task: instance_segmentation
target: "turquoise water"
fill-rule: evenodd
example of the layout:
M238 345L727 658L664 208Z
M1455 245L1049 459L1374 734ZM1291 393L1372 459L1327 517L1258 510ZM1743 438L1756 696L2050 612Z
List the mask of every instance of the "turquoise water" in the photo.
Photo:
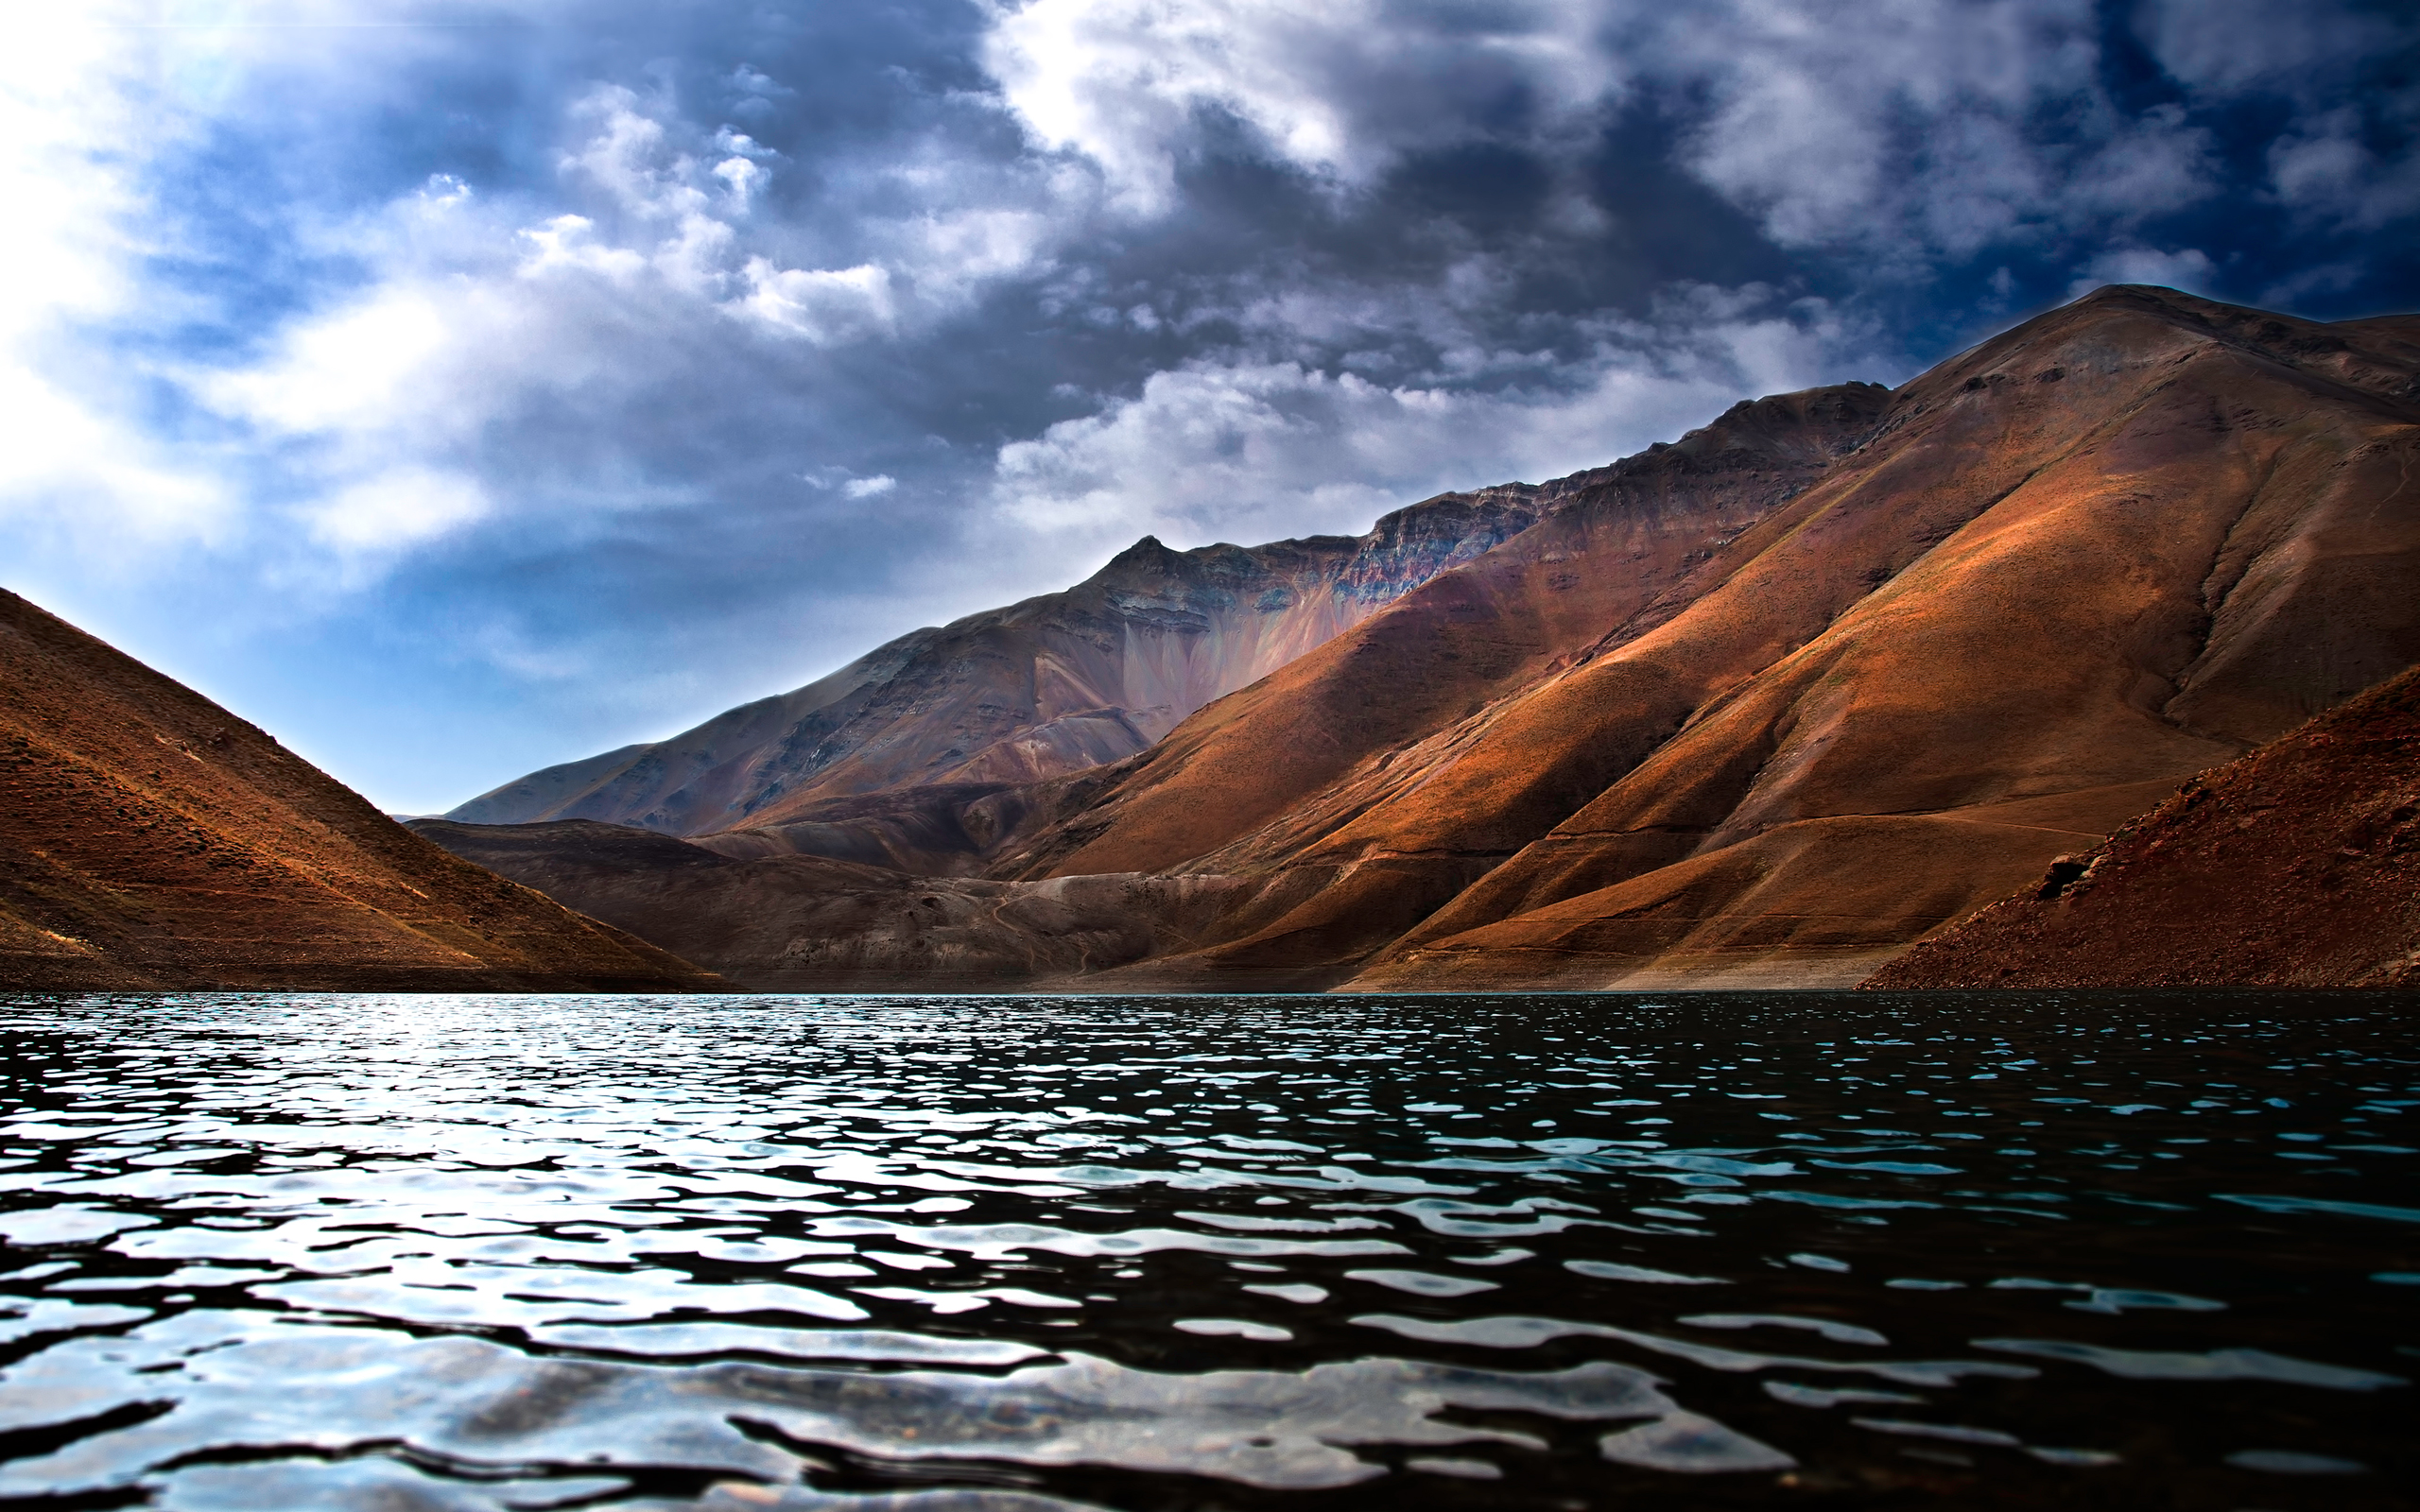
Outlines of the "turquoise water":
M2410 1507L2420 1478L2420 1019L2411 997L2236 995L1043 999L221 996L0 997L9 1055L0 1125L0 1503L50 1508L1149 1508L1884 1506Z

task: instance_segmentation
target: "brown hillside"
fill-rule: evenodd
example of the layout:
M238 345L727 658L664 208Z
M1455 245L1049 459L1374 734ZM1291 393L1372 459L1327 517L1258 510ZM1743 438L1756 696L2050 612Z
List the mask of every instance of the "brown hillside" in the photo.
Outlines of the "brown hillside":
M1565 558L1605 607L1570 623L1559 647L1495 631L1485 586L1556 520L1436 582L1260 686L1204 710L1011 864L1025 874L1137 868L1251 874L1268 900L1246 932L1127 972L1126 980L1482 988L1742 980L1843 984L1942 923L2003 896L2058 854L2092 843L2190 773L2231 757L2420 658L2419 321L2377 320L2326 326L2131 286L2108 289L1995 338L1893 393L1851 452L1761 495L1714 483L1703 506L1724 527L1685 549L1707 554L1641 590L1638 547ZM1325 757L1340 772L1304 794L1291 775ZM1421 626L1422 617L1483 626L1462 644Z
M1612 626L1646 624L1691 595L1693 578L1729 540L1810 482L1877 422L1888 395L1879 386L1855 384L1743 403L1710 426L1593 473L1539 525L1412 592L1382 613L1258 684L1212 706L1091 796L1071 821L1018 851L1009 866L1024 876L1167 868L1199 857L1240 861L1285 853L1343 821L1387 786L1397 749L1450 727L1580 652ZM1245 856L1221 857L1222 849L1276 823ZM1368 780L1329 790L1362 768Z
M2058 854L2098 838L2186 775L2240 752L2420 659L2420 412L2411 404L2420 357L2413 321L2322 327L2152 289L2109 289L1986 343L1898 391L1886 428L1829 478L1741 541L1738 570L1677 618L1496 717L1603 742L1683 710L1684 727L1650 757L1409 934L1356 986L1852 981L1912 939L2010 891ZM1575 730L1564 712L1595 679L1678 693L1651 712L1644 697ZM1457 828L1451 804L1415 799L1409 821L1373 835L1364 854Z
M574 914L535 892L462 862L415 835L249 724L13 594L0 591L0 987L35 989L255 988L299 989L704 989L717 980L661 950Z
M2038 884L1899 955L1861 985L1872 988L2296 986L2420 987L2420 667L2203 777L2096 849L2054 861Z
M800 789L766 822L703 837L735 860L812 853L1026 887L1150 875L1173 888L1115 949L1079 951L1083 985L1098 988L1327 988L1369 989L1843 985L2099 841L2193 774L2235 758L2420 659L2420 317L2317 324L2149 287L2113 287L2024 323L1892 392L1858 384L1747 403L1679 442L1559 483L1537 524L1428 579L1268 677L1205 705L1146 750L1042 781L906 779L847 792ZM830 874L863 959L898 961L921 930L882 877ZM1027 951L996 902L958 946L1037 981L1065 968L1063 957Z

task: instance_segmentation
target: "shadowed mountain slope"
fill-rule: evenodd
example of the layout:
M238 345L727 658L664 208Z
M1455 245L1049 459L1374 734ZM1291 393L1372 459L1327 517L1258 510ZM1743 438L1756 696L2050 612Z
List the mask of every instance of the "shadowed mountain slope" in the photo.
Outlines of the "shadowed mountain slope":
M538 893L466 864L415 835L249 724L15 595L0 591L0 986L35 989L257 988L301 989L713 989L717 979L654 947L571 912Z
M2420 669L2414 669L2227 765L2203 775L2095 850L2056 859L2036 885L1898 956L1862 985L1875 988L2308 986L2420 987Z
M457 807L446 817L481 824L586 817L686 835L804 820L814 827L790 843L844 856L921 853L913 836L827 818L823 811L864 794L926 786L999 789L1116 761L1144 749L1201 706L1297 658L1439 573L1525 529L1569 481L1443 495L1384 516L1369 534L1174 551L1147 536L1077 587L907 635L806 687L733 710L683 734L534 773Z
M1028 883L927 877L812 854L772 853L717 835L694 841L582 819L493 827L421 818L410 828L455 853L597 918L648 936L744 988L758 990L941 991L1035 988L1084 990L1088 973L1179 948L1210 930L1250 885L1237 880L1191 876L1098 875Z

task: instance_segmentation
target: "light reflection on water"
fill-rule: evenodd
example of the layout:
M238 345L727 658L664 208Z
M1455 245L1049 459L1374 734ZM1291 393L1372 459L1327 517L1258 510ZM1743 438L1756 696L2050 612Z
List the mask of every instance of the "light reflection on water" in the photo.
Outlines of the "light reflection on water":
M9 1054L0 1124L0 1497L45 1506L946 1508L1869 1504L2410 1507L2413 1375L2420 1370L2419 1040L2409 997L1840 997L1076 1000L230 996L0 998Z

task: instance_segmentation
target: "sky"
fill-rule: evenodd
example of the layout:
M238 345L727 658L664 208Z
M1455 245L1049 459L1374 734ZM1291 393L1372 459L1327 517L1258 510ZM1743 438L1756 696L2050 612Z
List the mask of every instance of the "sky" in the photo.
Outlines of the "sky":
M806 682L903 631L1073 583L1146 532L1177 546L1348 531L1430 493L1596 466L1705 422L1739 398L1852 379L1899 383L1965 345L2106 282L2150 282L2324 319L2420 309L2420 21L2407 5L2325 0L136 0L0 1L0 582L227 705L393 812L437 812L535 767L674 732L733 704Z

